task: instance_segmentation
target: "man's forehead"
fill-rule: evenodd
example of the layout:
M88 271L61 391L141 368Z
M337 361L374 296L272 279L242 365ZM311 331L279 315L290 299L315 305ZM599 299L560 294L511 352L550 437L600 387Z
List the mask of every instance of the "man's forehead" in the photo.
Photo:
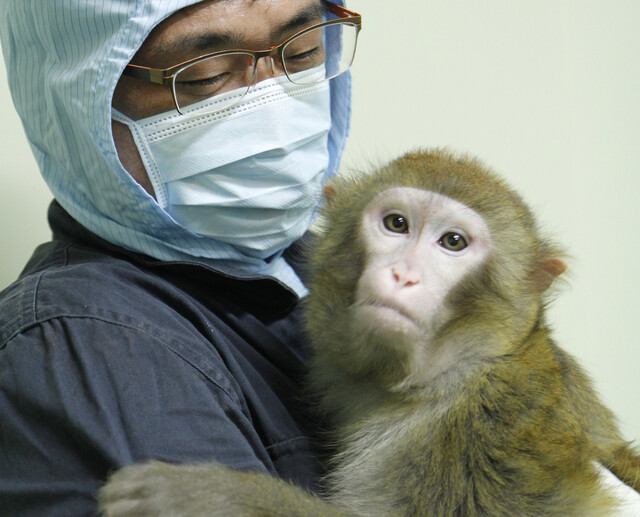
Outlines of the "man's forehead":
M149 35L132 61L137 64L158 67L168 67L208 52L230 48L246 48L256 50L279 43L275 38L284 38L307 25L319 21L323 10L321 0L207 0L181 9L159 24Z

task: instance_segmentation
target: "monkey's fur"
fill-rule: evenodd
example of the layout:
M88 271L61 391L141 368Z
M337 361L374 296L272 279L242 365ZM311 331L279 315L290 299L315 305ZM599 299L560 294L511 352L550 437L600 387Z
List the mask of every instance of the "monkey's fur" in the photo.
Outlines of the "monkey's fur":
M607 515L616 503L601 487L595 463L602 464L628 485L640 492L640 461L638 453L621 439L610 411L599 401L590 383L574 360L554 343L544 319L547 288L565 268L561 252L540 236L530 211L507 185L476 161L442 151L410 153L378 171L355 179L336 179L329 188L322 233L311 254L312 281L306 307L306 324L313 352L308 385L333 427L332 442L336 451L330 464L325 501L262 474L238 473L217 465L169 466L158 463L123 469L102 493L107 515L295 515L450 516ZM405 186L432 191L460 201L481 215L491 232L491 249L485 261L452 289L444 302L450 309L429 340L416 339L409 345L372 338L365 341L351 334L349 319L358 281L368 261L361 233L361 214L370 201L385 189ZM444 370L430 367L426 354L452 353L455 358ZM141 511L117 511L117 503L133 505Z

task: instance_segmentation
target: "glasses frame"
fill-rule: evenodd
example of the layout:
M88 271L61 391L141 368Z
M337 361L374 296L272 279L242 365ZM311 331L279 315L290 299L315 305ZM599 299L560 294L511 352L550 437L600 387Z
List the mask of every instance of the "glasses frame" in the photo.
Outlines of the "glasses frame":
M258 60L264 57L272 57L277 56L280 62L283 63L283 51L287 44L292 40L310 31L323 27L338 24L349 24L356 27L356 40L362 26L362 18L360 14L326 0L321 0L323 7L338 18L312 25L292 35L279 44L264 50L255 51L247 49L228 49L198 56L166 69L161 69L132 64L128 64L123 71L123 75L150 82L155 84L170 85L172 91L175 108L180 114L184 114L178 103L175 82L176 77L182 69L203 60L216 56L237 53L243 53L253 56L254 73L257 66ZM248 85L247 92L255 83L255 72L253 83ZM284 66L283 67L286 77L291 80Z

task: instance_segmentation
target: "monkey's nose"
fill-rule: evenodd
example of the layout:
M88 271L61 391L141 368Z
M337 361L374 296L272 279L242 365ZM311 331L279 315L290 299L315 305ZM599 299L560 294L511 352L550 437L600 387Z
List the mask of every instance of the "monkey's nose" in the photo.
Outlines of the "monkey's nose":
M402 287L410 287L416 285L420 283L419 275L413 270L409 268L404 264L397 264L391 268L391 270L394 281Z

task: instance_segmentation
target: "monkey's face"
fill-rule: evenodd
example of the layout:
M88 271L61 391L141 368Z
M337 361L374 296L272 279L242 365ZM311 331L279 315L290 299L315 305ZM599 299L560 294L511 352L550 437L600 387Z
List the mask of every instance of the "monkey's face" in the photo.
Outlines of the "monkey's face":
M488 359L510 353L539 316L547 288L566 266L553 244L540 237L532 215L520 197L497 176L477 162L438 150L410 153L373 173L335 179L327 190L328 202L322 214L326 222L312 258L312 279L305 320L317 354L341 370L356 376L374 376L389 386L424 384L443 372L463 373L464 365L481 364Z
M438 193L411 187L396 187L385 190L376 196L365 208L360 227L361 239L364 244L366 261L356 287L355 301L350 308L353 337L377 344L377 350L385 346L402 355L409 354L408 361L413 362L421 356L424 362L432 362L441 351L430 349L431 339L449 319L451 310L446 302L448 294L471 272L484 262L490 250L491 238L488 226L479 214L462 203Z

